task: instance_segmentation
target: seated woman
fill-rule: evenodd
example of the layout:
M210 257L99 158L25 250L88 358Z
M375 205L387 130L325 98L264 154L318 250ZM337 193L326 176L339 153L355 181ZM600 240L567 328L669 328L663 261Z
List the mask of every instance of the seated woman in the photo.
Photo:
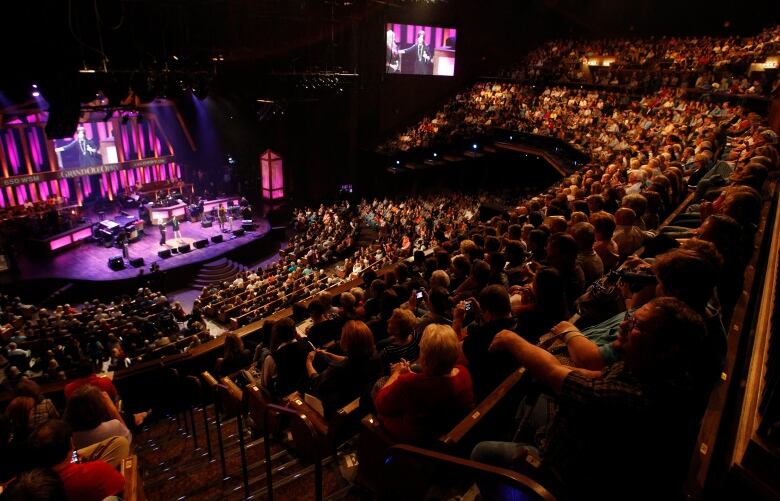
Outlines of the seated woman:
M391 337L378 343L379 353L384 369L388 369L391 365L403 360L411 362L418 358L420 336L416 329L417 319L411 311L406 309L396 308L389 319L387 329Z
M513 313L518 322L518 334L529 342L536 344L541 336L550 330L554 325L569 318L564 284L560 274L554 267L543 267L536 272L530 289L514 286L510 290L513 294ZM515 306L514 297L519 294L523 303Z
M262 372L263 386L273 394L279 397L287 396L295 391L305 391L308 387L308 381L306 377L306 363L307 355L312 349L311 345L298 339L294 321L290 318L284 318L274 323L271 335L271 353L264 358Z
M11 402L6 409L6 414L10 417L13 424L16 429L15 434L20 434L26 437L28 432L38 425L50 419L59 418L59 415L51 400L42 396L40 387L33 381L25 378L20 381L14 390L15 397Z
M309 352L306 362L306 368L311 381L312 393L322 400L326 419L339 408L359 397L367 396L371 388L381 375L382 371L381 363L376 351L372 332L364 322L357 320L350 320L345 323L341 331L340 348L346 356L337 355L321 350ZM314 357L318 353L331 362L321 374L314 368Z
M471 377L466 368L456 364L459 355L458 340L454 330L449 326L431 323L425 330L421 338L419 363L423 369L421 374L411 372L408 363L400 363L393 366L391 375L376 395L375 405L380 423L391 438L399 442L422 445L435 440L450 429L472 408L474 401Z
M128 442L132 441L132 436L119 412L108 394L91 385L83 385L74 392L68 400L65 411L64 417L73 430L73 444L76 449L84 448L114 436L124 437Z
M237 371L249 365L252 360L252 353L247 349L245 349L241 339L235 332L230 332L225 336L223 357L219 358L216 365L216 371L221 377Z

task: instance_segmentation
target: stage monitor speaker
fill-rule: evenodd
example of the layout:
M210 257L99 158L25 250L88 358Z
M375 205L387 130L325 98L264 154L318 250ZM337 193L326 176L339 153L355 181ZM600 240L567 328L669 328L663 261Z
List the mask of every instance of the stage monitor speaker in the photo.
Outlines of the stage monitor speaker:
M197 249L201 249L208 245L208 239L201 239L203 240L198 240L193 243L193 246Z
M169 249L163 249L159 251L158 252L158 256L161 258L170 258L171 256L171 250Z
M187 253L191 251L191 247L190 244L185 244L178 247L178 252L182 254L185 253Z
M233 235L236 237L240 237L244 235L245 231L243 228L242 229L238 229L233 231Z
M208 228L212 227L213 223L213 222L211 219L205 218L201 220L201 226L204 228Z
M144 266L144 258L140 257L136 258L133 258L129 260L131 265L136 268L138 268Z
M115 256L108 259L108 267L115 271L120 270L125 268L124 260L122 256Z
M242 220L241 224L241 228L246 231L251 231L255 228L253 221L251 220Z
M219 234L211 237L211 242L214 243L219 243L223 242L223 235Z

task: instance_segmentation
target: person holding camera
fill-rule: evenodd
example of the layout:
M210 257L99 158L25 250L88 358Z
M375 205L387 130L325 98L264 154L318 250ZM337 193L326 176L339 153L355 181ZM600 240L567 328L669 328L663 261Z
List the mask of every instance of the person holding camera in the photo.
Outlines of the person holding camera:
M502 353L490 353L488 349L495 335L503 329L516 330L516 320L512 317L510 298L506 288L500 285L490 285L482 290L478 301L473 298L461 302L455 307L453 328L461 341L462 351L473 379L475 396L479 399L483 398L507 377L517 366L516 362Z
M644 305L621 323L619 342L624 358L597 371L567 366L543 349L526 341L511 330L504 330L496 334L490 346L490 352L509 355L555 398L558 410L543 439L525 443L487 441L478 443L471 453L471 460L520 471L538 479L557 496L576 499L623 499L629 491L636 499L666 499L675 496L682 483L702 410L697 405L704 393L691 382L690 374L705 334L704 323L699 315L678 298L659 297ZM484 499L498 498L497 485L481 480L478 487Z
M702 386L709 387L720 375L726 348L726 335L718 309L713 306L712 300L722 260L713 245L702 242L698 250L677 249L659 256L648 271L652 271L654 280L650 283L648 273L624 274L623 282L635 280L641 281L646 285L634 293L636 301L625 313L620 313L605 321L581 331L570 322L561 322L550 331L565 343L568 355L577 367L593 370L600 370L610 364L622 359L624 355L617 341L621 322L633 315L636 309L653 296L668 296L681 300L703 317L706 328L706 335L697 355L697 380Z
M423 288L415 291L409 301L409 306L416 314L421 304L426 311L422 316L417 318L417 324L415 328L417 332L423 332L426 327L433 323L448 325L452 324L451 314L452 310L452 304L450 296L448 292L444 287L438 286L432 286L429 292Z
M124 477L108 461L117 466L122 457L127 456L129 449L128 441L122 437L112 437L104 442L106 447L91 447L88 451L84 449L75 452L70 426L62 420L52 419L35 428L28 439L28 451L34 467L51 468L62 480L67 498L88 501L99 501L110 496L115 496L124 489Z

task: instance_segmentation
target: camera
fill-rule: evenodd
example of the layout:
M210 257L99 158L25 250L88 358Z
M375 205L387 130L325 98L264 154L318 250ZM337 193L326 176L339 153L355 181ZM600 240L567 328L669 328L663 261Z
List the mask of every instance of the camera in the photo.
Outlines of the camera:
M416 294L416 297L419 301L419 299L423 299L424 293L425 288L422 288L418 290Z
M464 307L466 312L468 312L472 310L473 304L471 300L467 300L465 303Z
M651 269L647 268L641 268L643 269L627 270L616 270L611 273L615 273L615 282L618 278L628 284L629 288L633 293L645 287L657 284L657 277Z

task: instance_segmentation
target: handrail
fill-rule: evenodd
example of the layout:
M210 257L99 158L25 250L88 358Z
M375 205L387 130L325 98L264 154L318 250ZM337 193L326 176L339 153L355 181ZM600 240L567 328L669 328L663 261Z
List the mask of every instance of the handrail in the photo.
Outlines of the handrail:
M526 368L522 367L514 371L486 397L465 417L450 431L439 439L440 442L448 446L460 443L464 436L471 431L478 422L495 407L497 403L507 395L523 378L526 372Z
M546 160L556 171L564 177L571 175L562 165L562 163L558 158L551 154L543 148L534 147L526 145L517 144L500 141L496 141L494 144L499 147L517 151L524 153L529 153L533 155L540 156Z
M751 460L751 442L764 443L759 431L761 424L761 400L767 384L766 379L772 344L778 341L771 338L777 335L777 325L774 325L774 315L777 307L780 272L780 232L773 231L764 274L769 281L765 282L760 301L754 333L753 347L750 353L748 371L745 384L745 393L739 418L734 448L729 463L732 468L736 466L755 472L750 477L760 481L768 480L767 469L756 468L757 457ZM774 210L774 225L775 229L780 219L780 203ZM775 459L776 465L779 459ZM775 478L775 488L777 483Z
M677 207L674 211L667 216L658 226L658 230L670 225L690 204L693 200L695 196L695 192L691 192L686 197ZM645 251L645 246L643 245L634 252L638 256L642 256Z
M390 447L387 453L389 460L395 455L412 457L454 467L458 469L472 472L477 476L495 481L497 480L507 482L510 486L518 488L531 493L541 500L552 501L556 499L547 489L533 479L512 470L497 467L413 446L409 445L395 445Z
M316 443L317 435L311 420L304 414L302 414L292 409L275 404L268 404L265 409L264 414L265 423L269 423L270 412L274 412L287 415L302 422L305 428L310 434L312 441ZM264 437L265 460L266 468L267 496L268 501L273 501L273 484L271 458L270 435L269 426L264 426ZM322 501L322 458L320 452L319 447L314 447L315 461L315 501Z
M720 431L725 407L735 380L735 370L737 366L737 356L744 344L743 335L745 322L751 321L748 309L756 276L762 277L762 273L757 274L756 271L759 266L760 252L766 232L770 206L777 203L778 193L778 182L773 182L771 189L772 197L768 203L764 203L761 213L759 227L754 239L753 255L745 271L745 280L742 293L732 315L728 331L726 365L720 380L712 390L696 441L693 454L684 488L684 492L689 499L697 499L701 498L707 480L716 442Z
M140 479L140 474L138 470L138 459L136 455L131 455L121 460L121 472L125 479L122 499L129 501L142 501L145 499L142 482Z

